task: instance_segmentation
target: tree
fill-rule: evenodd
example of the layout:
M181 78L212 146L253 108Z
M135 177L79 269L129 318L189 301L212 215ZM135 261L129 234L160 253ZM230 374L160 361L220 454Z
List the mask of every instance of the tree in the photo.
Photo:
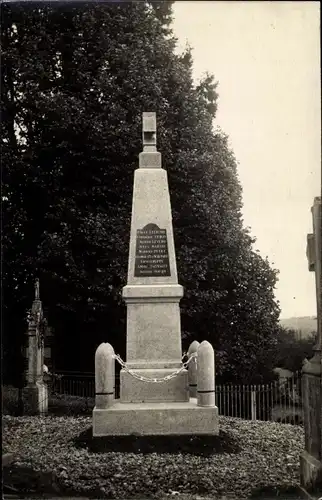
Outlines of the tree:
M314 353L314 349L317 339L316 332L312 332L312 334L306 338L298 338L296 330L294 330L281 327L277 339L277 343L272 355L275 361L275 366L287 369L293 372L299 372L302 368L303 363L305 359L311 359Z
M253 250L254 240L243 226L241 213L242 199L235 158L222 131L212 131L217 105L217 85L210 74L197 85L193 85L191 52L189 48L181 55L174 54L176 41L171 30L171 2L138 2L134 3L88 5L76 7L7 5L3 7L2 26L2 53L3 157L4 255L5 325L10 325L10 342L7 336L4 345L20 345L23 328L24 310L30 306L33 276L38 275L41 283L41 297L49 312L49 323L54 326L60 350L59 360L62 368L93 369L94 350L101 341L110 341L119 353L124 356L125 338L125 309L120 295L126 281L133 174L141 148L141 111L156 110L158 122L158 148L162 153L163 163L168 172L180 284L185 286L185 296L182 302L182 327L184 348L194 339L211 341L217 353L217 374L227 381L261 379L271 372L272 364L266 353L275 343L279 308L273 296L278 273Z

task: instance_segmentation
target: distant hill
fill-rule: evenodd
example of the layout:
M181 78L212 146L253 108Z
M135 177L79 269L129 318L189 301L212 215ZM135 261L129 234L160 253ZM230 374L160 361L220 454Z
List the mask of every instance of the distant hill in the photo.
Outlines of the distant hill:
M299 332L299 337L304 338L309 337L311 333L317 331L317 318L313 316L311 317L294 317L290 318L280 319L280 323L284 328L288 328Z

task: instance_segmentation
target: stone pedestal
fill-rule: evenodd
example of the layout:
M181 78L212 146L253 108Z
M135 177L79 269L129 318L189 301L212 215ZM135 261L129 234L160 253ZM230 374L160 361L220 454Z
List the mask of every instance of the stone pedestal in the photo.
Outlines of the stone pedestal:
M218 415L217 408L205 407L197 406L197 400L192 398L189 402L183 403L174 402L160 403L132 403L128 404L117 401L111 409L107 410L94 409L93 430L93 436L127 435L205 435L218 434Z
M39 295L39 280L37 279L35 283L35 298L33 302L28 321L28 367L26 375L27 381L27 385L23 390L24 413L29 414L46 414L48 410L48 389L47 385L44 381L43 371L44 363L44 349L43 322L44 321L42 305Z
M151 379L159 379L171 374L182 366L181 357L181 335L179 301L183 294L183 288L175 282L174 284L130 284L123 289L123 297L127 304L127 367L136 375ZM137 379L123 369L120 374L120 402L142 402L189 401L188 381L186 369L170 380L162 383L148 383ZM135 281L130 273L129 281ZM143 278L139 281L147 280L150 278ZM175 261L171 264L175 267Z
M128 271L128 281L123 290L123 298L127 306L127 340L126 365L120 372L120 400L115 402L114 406L105 410L95 408L93 414L93 436L133 434L218 434L218 412L216 407L202 408L197 406L197 401L189 398L189 386L187 369L183 369L182 358L180 313L179 302L183 295L183 288L178 283L167 172L161 167L161 154L156 151L156 126L154 113L143 113L143 137L144 149L139 158L139 169L135 170L134 181ZM159 380L171 376L165 382Z
M160 383L146 382L135 378L124 370L121 371L120 386L120 401L126 403L135 402L184 402L189 401L189 391L187 370L184 370L175 377L168 381ZM173 373L174 369L157 369L136 370L133 372L147 379L163 378Z
M300 457L301 473L301 485L308 491L317 491L322 493L322 466L321 443L321 423L322 419L321 406L321 367L319 350L317 350L315 356L305 364L302 371L303 375L302 389L303 397L304 418L305 440L305 449Z
M24 414L33 415L43 415L47 414L48 410L48 388L46 383L41 382L26 386L23 390L24 410Z
M316 282L318 339L313 358L305 363L302 370L303 376L302 386L304 415L305 445L305 449L300 457L301 485L307 492L317 493L322 496L322 384L322 360L321 355L322 341L321 337L322 333L321 324L321 198L315 198L312 209L313 223L313 234L308 235L307 244L307 254L309 265L309 270L315 272Z

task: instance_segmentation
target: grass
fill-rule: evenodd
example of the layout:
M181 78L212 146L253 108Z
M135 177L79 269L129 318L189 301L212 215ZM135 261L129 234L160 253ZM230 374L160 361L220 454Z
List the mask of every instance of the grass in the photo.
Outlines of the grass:
M14 464L4 468L4 484L10 485L22 492L33 492L57 495L81 496L89 498L112 498L127 499L155 497L160 498L178 495L181 500L190 500L202 497L209 497L213 499L280 498L301 498L293 494L299 482L299 456L304 446L304 432L300 426L267 422L254 422L220 416L220 435L216 437L176 437L166 438L140 437L93 439L91 432L91 416L16 417L5 415L3 419L3 452L13 452L15 457Z

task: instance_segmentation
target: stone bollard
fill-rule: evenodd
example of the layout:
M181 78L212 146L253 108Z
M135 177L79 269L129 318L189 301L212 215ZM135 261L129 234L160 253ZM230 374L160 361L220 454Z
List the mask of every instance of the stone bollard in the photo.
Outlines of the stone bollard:
M215 407L215 364L214 351L212 345L207 341L203 341L198 348L197 353L198 366L197 369L197 405L200 406Z
M193 360L191 360L188 366L188 372L189 390L189 394L191 398L197 398L197 357L195 356ZM200 344L199 342L195 340L191 343L187 353L189 359L193 354L196 355L197 351Z
M114 348L108 343L101 343L97 349L95 355L95 407L99 409L104 409L109 407L113 404L115 397L115 369Z

